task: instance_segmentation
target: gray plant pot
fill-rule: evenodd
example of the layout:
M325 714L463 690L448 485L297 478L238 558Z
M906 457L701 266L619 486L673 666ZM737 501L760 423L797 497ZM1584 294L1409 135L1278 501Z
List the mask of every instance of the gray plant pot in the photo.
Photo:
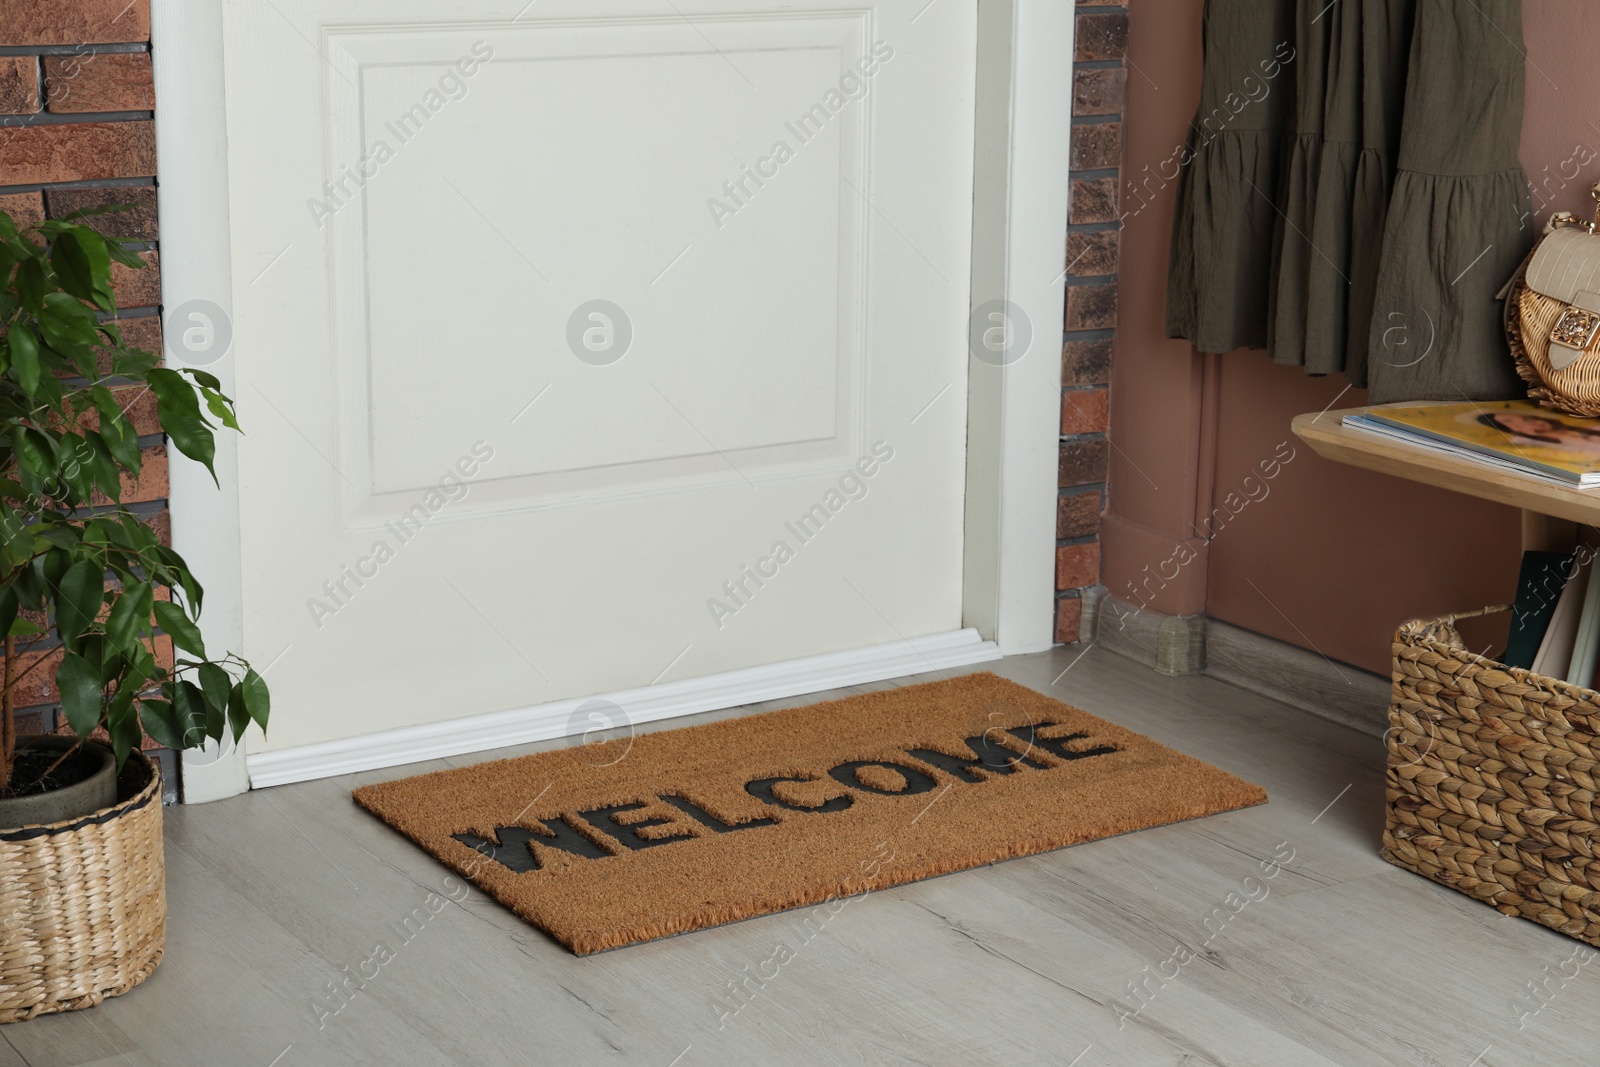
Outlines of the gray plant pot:
M65 788L23 797L0 799L0 830L55 823L88 815L114 804L118 796L117 775L114 756L110 749L97 742L83 742L84 751L99 759L100 767L89 778ZM18 740L18 748L28 745L31 749L51 751L59 755L77 744L77 738L54 735L24 736Z

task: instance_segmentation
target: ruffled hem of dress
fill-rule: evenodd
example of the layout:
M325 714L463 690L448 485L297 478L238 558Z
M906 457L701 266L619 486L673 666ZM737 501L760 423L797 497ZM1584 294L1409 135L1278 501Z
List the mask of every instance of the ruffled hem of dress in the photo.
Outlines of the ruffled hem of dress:
M1401 169L1396 174L1389 204L1369 347L1368 386L1372 403L1418 400L1486 400L1516 398L1524 394L1504 332L1502 308L1496 296L1535 238L1527 180L1520 165L1498 171L1471 175L1437 174ZM1396 315L1405 323L1428 326L1431 358L1418 359L1408 351L1401 360L1385 347L1385 336L1403 336L1386 325Z
M1264 349L1266 342L1267 281L1270 276L1278 180L1282 155L1282 130L1228 130L1211 134L1180 170L1168 295L1167 336L1187 340L1204 352L1226 352L1241 348ZM1137 211L1142 205L1124 204L1124 212Z
M1278 364L1304 367L1311 374L1332 374L1346 369L1352 333L1365 334L1367 324L1349 319L1358 283L1354 267L1367 253L1367 241L1381 241L1381 232L1369 234L1357 224L1370 216L1371 206L1362 200L1372 172L1386 172L1385 152L1350 141L1328 141L1318 132L1298 135L1286 144L1285 180L1280 193L1283 229L1272 291L1271 358Z

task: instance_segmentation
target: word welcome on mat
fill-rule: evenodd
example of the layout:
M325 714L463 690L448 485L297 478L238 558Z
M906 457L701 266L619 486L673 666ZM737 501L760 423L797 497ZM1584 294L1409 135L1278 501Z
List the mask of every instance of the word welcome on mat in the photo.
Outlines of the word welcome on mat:
M583 954L858 893L1134 830L1262 803L1266 792L1217 768L997 676L982 674L640 736L621 760L598 767L583 749L568 748L363 787L353 794L359 803L576 953Z

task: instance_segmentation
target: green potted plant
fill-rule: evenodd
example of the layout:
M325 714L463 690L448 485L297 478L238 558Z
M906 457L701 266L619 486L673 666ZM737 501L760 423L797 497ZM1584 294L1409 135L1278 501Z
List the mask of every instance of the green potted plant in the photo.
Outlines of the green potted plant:
M237 655L209 658L198 625L204 591L183 560L120 498L142 468L140 438L126 409L141 389L154 394L159 422L172 446L213 471L214 427L238 429L232 403L209 372L161 367L157 355L126 346L112 314L111 262L141 269L140 258L78 220L93 210L23 228L0 211L0 630L5 657L0 692L0 946L0 1022L86 1006L138 984L158 963L164 943L165 908L158 771L143 752L146 737L176 751L267 723L271 703L264 679ZM68 733L18 738L15 711L18 688L52 671ZM171 638L172 659L161 656L158 633Z

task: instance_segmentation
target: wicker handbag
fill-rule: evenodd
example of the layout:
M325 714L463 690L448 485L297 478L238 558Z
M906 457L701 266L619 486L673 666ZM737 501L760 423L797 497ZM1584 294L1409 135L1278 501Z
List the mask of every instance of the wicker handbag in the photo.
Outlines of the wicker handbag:
M1543 236L1504 290L1506 331L1518 373L1530 385L1529 396L1545 407L1580 416L1600 416L1600 299L1600 211L1590 224L1564 211L1552 217ZM1600 186L1597 182L1593 195L1600 202Z

